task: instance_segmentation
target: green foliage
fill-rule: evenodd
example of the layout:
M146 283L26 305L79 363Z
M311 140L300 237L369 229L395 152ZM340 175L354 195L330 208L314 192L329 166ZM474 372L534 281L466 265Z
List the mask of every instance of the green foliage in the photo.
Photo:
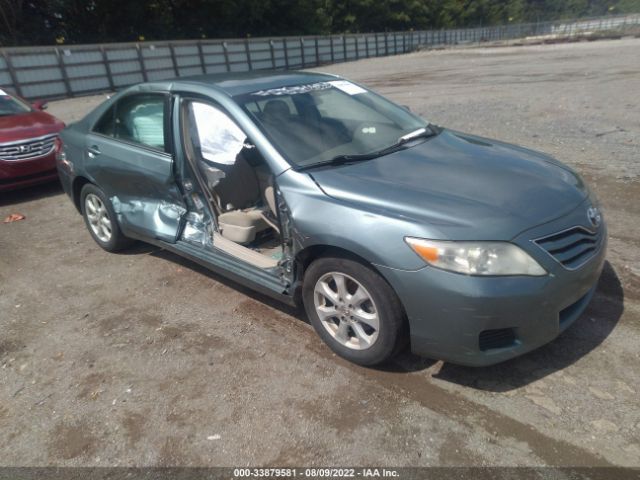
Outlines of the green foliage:
M101 43L123 41L258 36L272 36L446 28L526 22L633 12L640 12L640 0L168 0L0 0L0 45L25 45L63 43Z

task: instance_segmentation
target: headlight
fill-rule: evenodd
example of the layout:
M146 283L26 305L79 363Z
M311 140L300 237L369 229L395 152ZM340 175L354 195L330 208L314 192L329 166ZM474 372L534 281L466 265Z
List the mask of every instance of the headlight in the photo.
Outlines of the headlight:
M497 242L437 241L408 237L404 239L416 253L429 264L435 267L454 272L470 275L492 275L497 276L516 275L542 276L548 274L533 258L516 245L506 242Z

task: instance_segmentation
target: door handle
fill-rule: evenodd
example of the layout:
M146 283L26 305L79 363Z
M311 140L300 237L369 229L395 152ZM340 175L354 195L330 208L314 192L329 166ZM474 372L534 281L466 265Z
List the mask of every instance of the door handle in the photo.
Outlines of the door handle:
M94 158L99 155L101 154L100 149L96 146L94 145L90 147L87 150L89 158Z

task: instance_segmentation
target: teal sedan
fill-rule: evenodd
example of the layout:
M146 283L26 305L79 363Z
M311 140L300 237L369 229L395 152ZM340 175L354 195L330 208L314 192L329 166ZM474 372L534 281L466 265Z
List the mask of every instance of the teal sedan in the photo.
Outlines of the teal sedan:
M577 319L590 301L603 266L607 239L606 227L596 199L576 172L549 156L528 149L439 127L361 86L340 77L316 73L276 72L270 73L211 75L140 84L118 93L64 131L56 165L65 190L81 214L93 239L108 252L124 249L135 239L157 245L285 302L302 305L318 335L338 354L360 365L375 365L385 361L407 345L417 354L465 365L488 365L520 355L551 341Z

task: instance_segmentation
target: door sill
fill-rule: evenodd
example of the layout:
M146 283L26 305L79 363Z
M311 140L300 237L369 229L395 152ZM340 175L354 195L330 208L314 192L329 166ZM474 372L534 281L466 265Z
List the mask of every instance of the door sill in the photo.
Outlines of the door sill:
M214 232L213 239L213 246L229 255L244 261L257 268L266 269L276 268L278 265L278 260L265 255L225 238L219 232Z

